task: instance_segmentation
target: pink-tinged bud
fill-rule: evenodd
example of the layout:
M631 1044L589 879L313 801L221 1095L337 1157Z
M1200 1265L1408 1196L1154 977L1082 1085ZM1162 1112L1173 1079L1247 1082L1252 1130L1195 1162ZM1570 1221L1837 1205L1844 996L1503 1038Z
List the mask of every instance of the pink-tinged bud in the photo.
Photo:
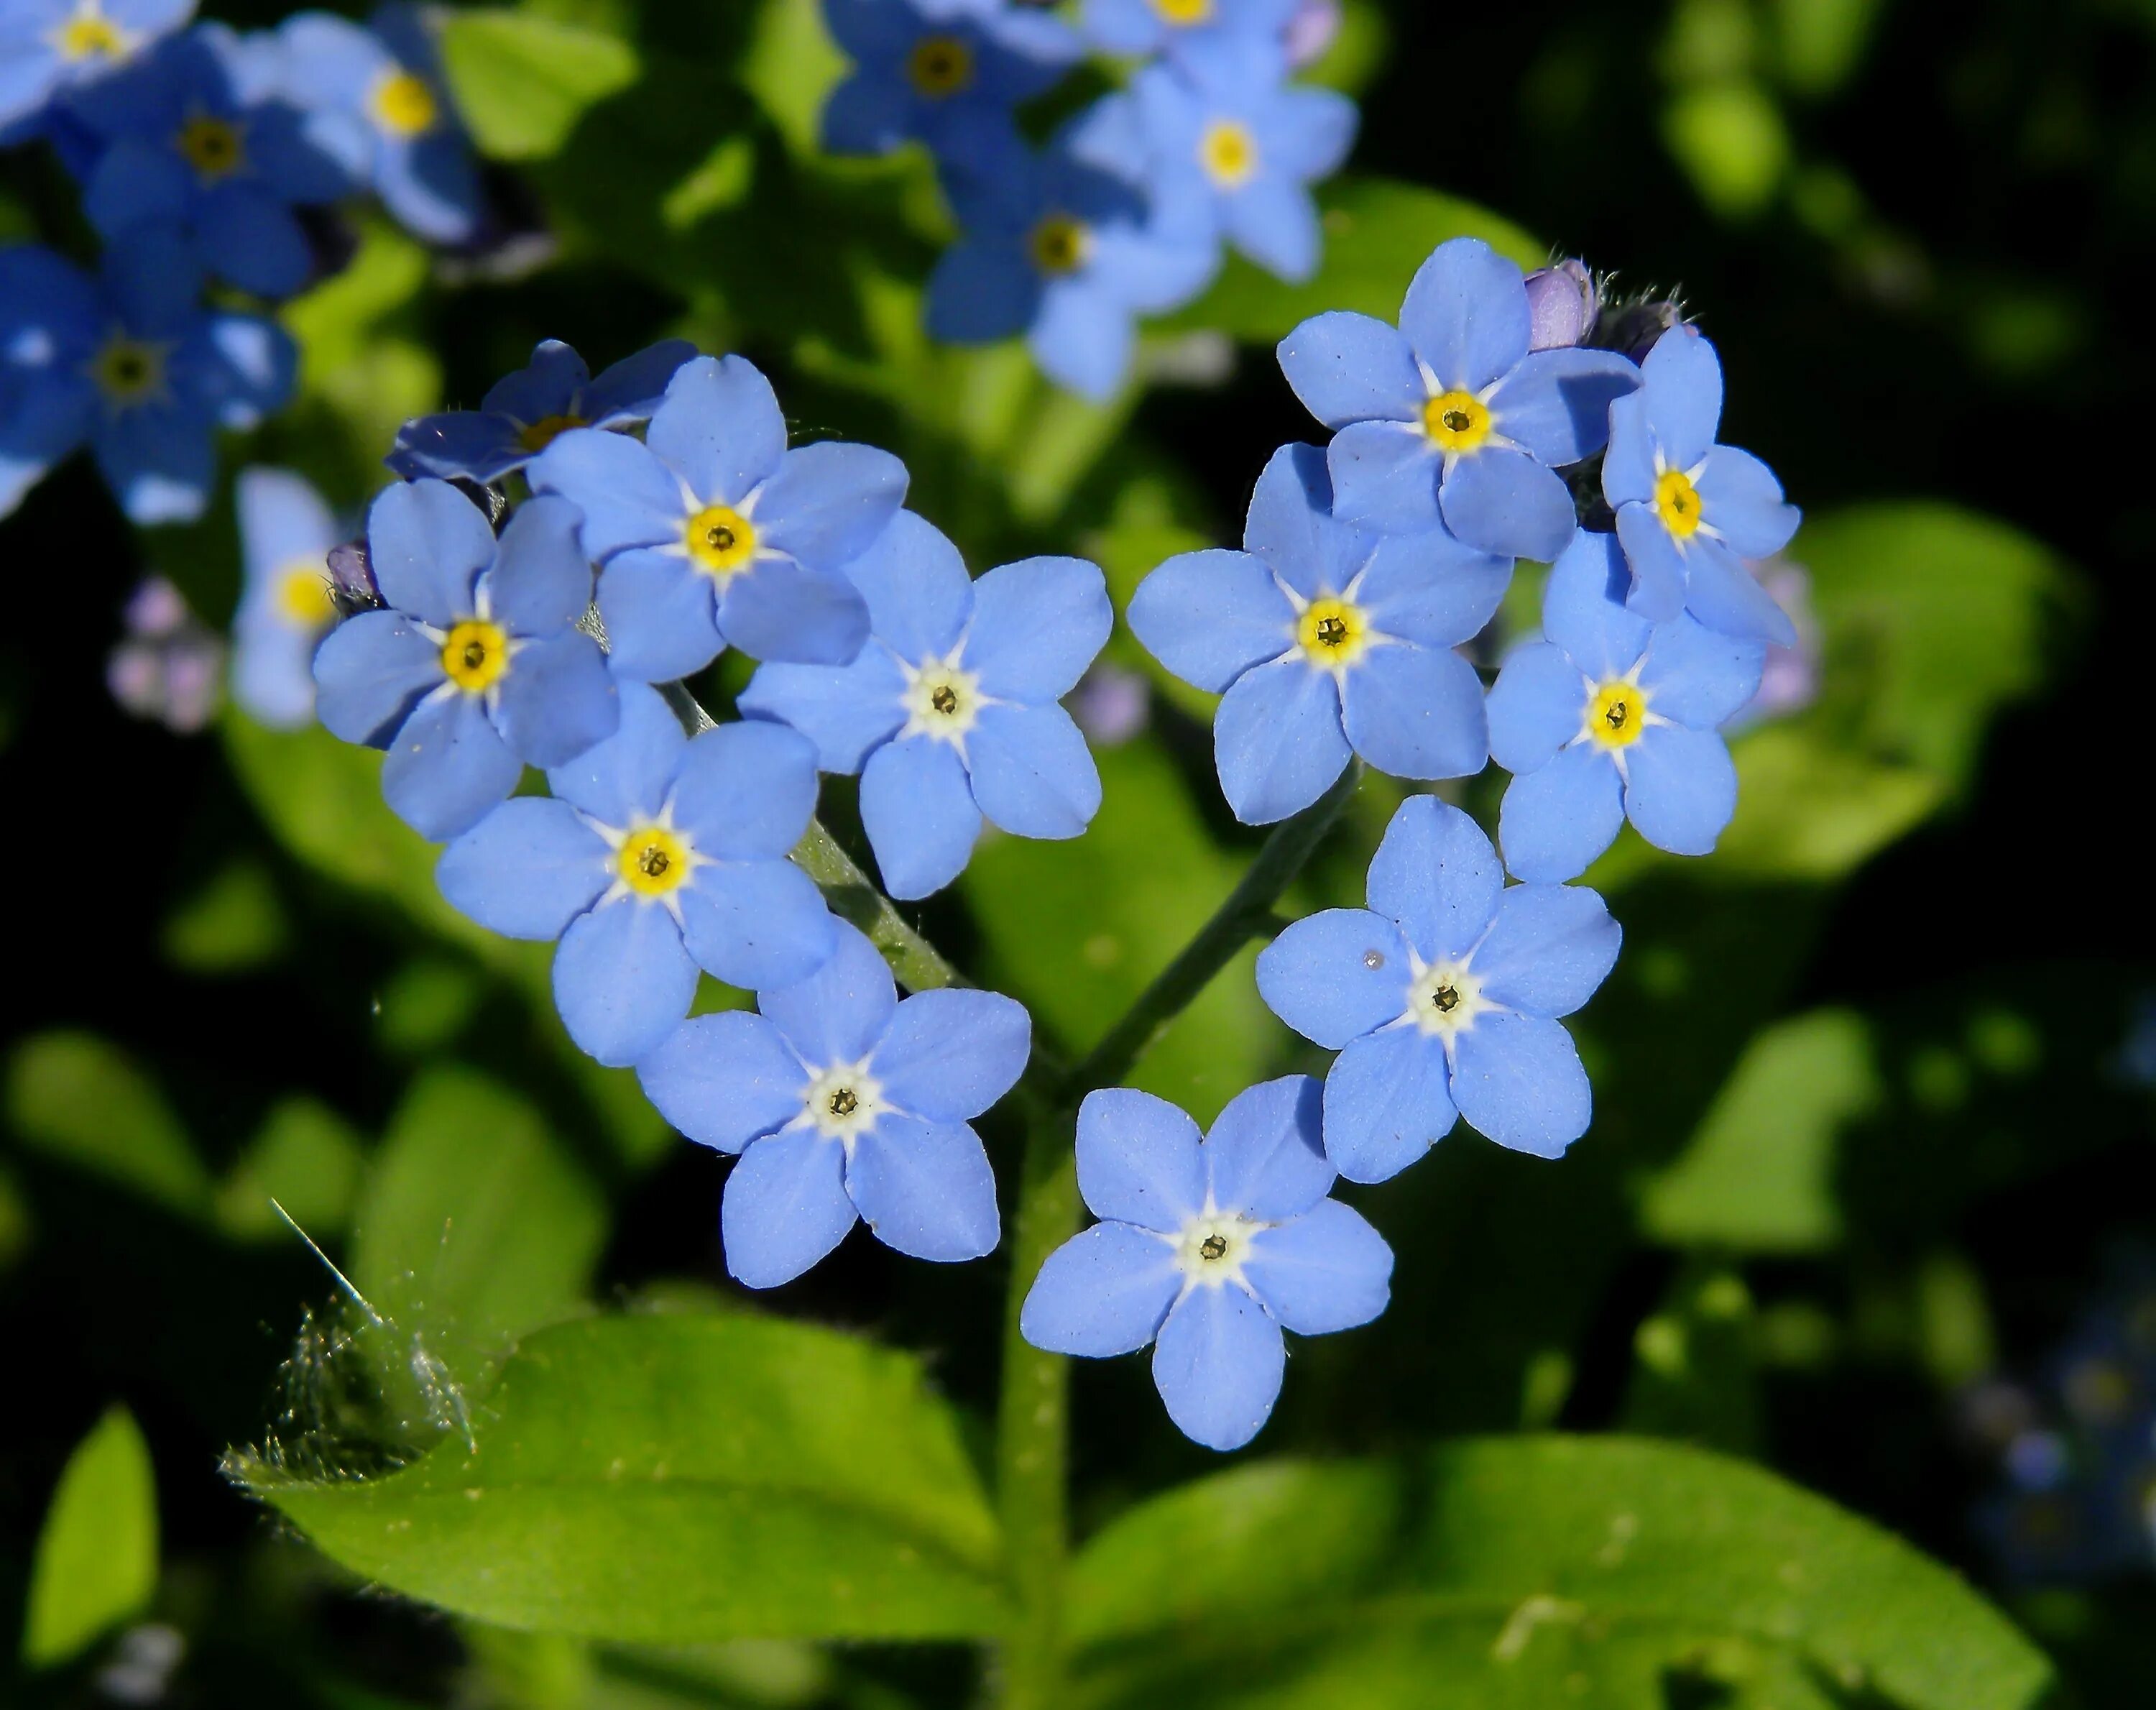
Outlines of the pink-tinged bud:
M334 547L326 557L333 599L341 616L350 616L358 612L379 607L383 603L372 572L367 542L362 537Z
M1100 747L1115 747L1142 732L1150 721L1150 691L1145 678L1106 661L1095 663L1081 680L1069 703L1073 717L1087 737Z
M109 691L124 709L136 716L160 722L177 733L187 734L203 729L214 714L219 699L224 655L223 642L195 618L178 589L163 578L147 578L131 596L122 614L126 634L108 658L106 677Z
M1301 0L1286 27L1283 40L1288 66L1292 69L1301 69L1322 57L1337 38L1344 15L1342 0Z
M1584 261L1568 258L1527 275L1526 281L1531 315L1530 348L1536 351L1575 347L1584 343L1594 328L1600 296L1595 281Z

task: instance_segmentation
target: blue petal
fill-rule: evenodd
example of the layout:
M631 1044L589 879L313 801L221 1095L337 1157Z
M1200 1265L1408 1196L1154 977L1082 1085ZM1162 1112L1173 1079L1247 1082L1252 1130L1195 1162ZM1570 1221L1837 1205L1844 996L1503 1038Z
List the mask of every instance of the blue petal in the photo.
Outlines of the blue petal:
M1440 527L1414 533L1388 536L1378 541L1354 588L1355 598L1380 632L1431 648L1448 648L1466 644L1487 627L1510 584L1514 567L1509 558L1486 554L1464 546Z
M649 448L683 478L701 503L738 504L754 487L773 476L787 449L787 429L775 393L763 373L742 357L730 355L720 360L701 356L680 365L666 387L665 400L653 416L644 439Z
M1199 1127L1183 1110L1153 1095L1127 1088L1106 1088L1090 1092L1081 1105L1076 1124L1075 1152L1079 1187L1086 1204L1097 1216L1164 1234L1176 1235L1202 1210L1206 1194L1206 1171Z
M1131 598L1126 619L1138 639L1168 671L1202 689L1218 694L1254 665L1278 657L1291 645L1296 614L1266 566L1249 553L1215 549L1179 554L1165 561L1143 580Z
M1697 483L1703 522L1718 532L1732 550L1747 558L1762 558L1782 549L1795 534L1801 512L1784 501L1780 484L1768 466L1749 453L1719 444L1710 452Z
M1651 507L1645 503L1626 503L1615 511L1616 536L1622 547L1630 579L1625 603L1629 609L1652 624L1674 619L1684 609L1692 570L1686 554L1679 547Z
M171 368L175 389L210 411L220 427L239 430L251 429L290 400L297 377L297 348L290 335L275 322L251 314L208 314L174 354Z
M678 481L653 453L639 442L619 434L586 427L562 433L526 468L526 480L535 493L557 493L577 505L583 514L582 542L591 558L603 561L628 547L680 543L686 515Z
M805 735L816 745L818 766L826 772L850 774L860 771L870 752L896 733L906 719L904 679L888 651L871 643L852 665L838 667L767 664L760 666L736 704L746 716L779 721Z
M855 585L836 569L783 557L760 555L746 572L727 582L719 597L716 621L726 640L753 657L801 664L843 665L857 658L870 634L869 609Z
M1675 724L1649 727L1629 751L1625 805L1635 826L1649 842L1671 853L1691 855L1708 855L1734 813L1738 781L1727 747L1719 735Z
M1049 280L1043 291L1040 308L1029 331L1028 347L1043 372L1065 388L1098 403L1110 398L1122 385L1130 368L1134 338L1131 309L1111 293L1083 275Z
M1291 923L1260 953L1256 963L1257 986L1265 1003L1286 1024L1322 1046L1337 1050L1399 1017L1407 1007L1406 993L1411 973L1408 947L1392 922L1367 910L1339 908L1323 911Z
M1472 666L1454 652L1401 642L1374 646L1346 675L1342 691L1346 733L1356 752L1375 768L1396 778L1424 778L1466 777L1481 771L1489 757L1489 738L1480 678Z
M673 799L676 823L689 834L700 855L730 860L781 860L798 844L815 809L819 785L813 746L805 737L782 726L759 721L722 725L694 737L680 763Z
M1685 609L1707 628L1737 637L1764 640L1784 648L1794 648L1799 641L1793 620L1727 547L1702 537L1695 537L1688 558L1689 576Z
M1463 1118L1473 1127L1502 1147L1539 1157L1555 1158L1585 1132L1591 1117L1591 1090L1569 1035L1558 1021L1534 1016L1486 1013L1458 1035L1451 1091Z
M891 4L890 0L828 0L822 10L826 24L837 44L855 59L887 59L902 55L913 42L921 26L921 13L912 8Z
M542 495L519 505L500 536L495 565L488 583L493 616L518 634L537 635L568 628L583 617L593 595L593 574L578 540L579 511L569 500Z
M473 412L450 412L408 421L399 429L386 464L403 479L415 480L431 475L444 479L459 477L490 484L531 460L514 422L504 415Z
M189 410L146 404L110 416L95 430L95 455L100 471L131 521L143 526L190 521L201 516L214 480L216 458L209 420Z
M994 824L1019 836L1060 840L1081 835L1100 807L1102 790L1099 774L1081 732L1060 705L1033 706L992 705L983 708L966 741L973 793L982 813Z
M831 90L821 110L819 135L820 146L828 153L844 156L879 156L894 150L908 137L916 105L909 90L891 77L886 69L855 71Z
M1506 660L1486 701L1492 757L1507 770L1517 773L1532 772L1548 763L1581 732L1588 692L1581 671L1558 646L1542 641L1517 648Z
M234 701L258 721L273 729L298 730L314 721L314 688L311 664L316 639L314 631L296 629L276 612L259 602L243 608L235 619L229 686Z
M504 739L521 760L544 768L563 766L614 733L620 718L617 684L596 641L581 632L570 631L520 644L500 688L495 715Z
M1650 634L1648 623L1624 603L1633 585L1630 570L1615 535L1578 531L1553 566L1543 597L1543 626L1545 636L1568 655L1580 675L1602 680L1627 674L1640 662Z
M711 662L725 645L718 624L711 579L694 567L685 556L645 549L629 549L608 560L598 576L595 598L608 634L612 666L622 676L639 681L668 681L690 675Z
M1531 319L1522 270L1479 239L1460 237L1440 244L1417 272L1406 293L1399 324L1422 362L1433 372L1440 388L1479 392L1512 368L1527 353Z
M583 412L594 426L609 427L648 419L660 405L675 372L696 353L694 345L685 339L663 339L608 366L583 390Z
M1517 877L1538 883L1553 883L1576 877L1614 841L1625 815L1620 773L1609 752L1589 741L1568 747L1540 768L1518 774L1507 789L1500 812L1500 834L1507 867Z
M1172 1308L1158 1336L1152 1367L1155 1383L1173 1421L1188 1438L1222 1452L1244 1446L1262 1429L1277 1398L1284 1374L1285 1348L1277 1323L1246 1293L1232 1285L1194 1287Z
M1437 449L1419 427L1381 420L1353 423L1338 431L1326 453L1334 494L1333 515L1337 521L1393 533L1409 533L1440 526L1439 485L1443 461Z
M579 353L563 341L547 339L535 346L527 366L505 377L483 394L480 412L506 416L520 425L528 426L548 417L570 414L574 408L579 393L589 380L589 368Z
M758 1009L778 1030L792 1049L815 1071L858 1062L870 1054L890 1025L898 1003L892 971L875 947L858 929L843 922L834 923L834 947L828 960L813 974L783 987L757 992Z
M824 441L788 452L757 494L753 518L764 543L815 567L836 571L871 546L902 506L909 480L903 465L890 454L866 445Z
M1232 684L1216 711L1214 727L1216 765L1224 792L1237 818L1247 824L1269 824L1286 818L1315 802L1339 776L1351 757L1333 677L1298 656L1255 667Z
M691 1018L635 1067L644 1094L674 1127L691 1140L726 1153L740 1153L751 1143L774 1132L802 1113L809 1077L774 1028L765 1018L740 1010Z
M872 545L845 567L845 573L866 600L873 634L898 656L913 664L947 656L957 644L973 611L974 587L957 547L937 529L912 511L901 511Z
M435 243L459 244L469 240L479 224L480 198L476 169L460 135L445 127L414 139L408 146L383 146L377 150L375 189L390 213L417 234Z
M1359 110L1354 100L1336 91L1296 85L1282 86L1272 95L1266 144L1268 157L1284 172L1305 182L1328 177L1343 164L1353 148L1359 125Z
M1277 1322L1288 1330L1308 1335L1337 1333L1374 1321L1388 1306L1394 1256L1389 1245L1365 1219L1345 1204L1327 1199L1302 1216L1255 1235L1242 1266L1249 1283Z
M1332 516L1333 495L1325 453L1313 445L1292 443L1281 447L1270 456L1255 484L1245 519L1244 544L1285 586L1306 599L1344 590L1359 575L1378 542L1374 534L1337 522Z
M516 788L523 765L490 720L482 697L452 689L440 691L418 705L386 750L381 778L384 799L397 814L430 841L445 841L469 829Z
M1183 1277L1173 1246L1150 1231L1119 1222L1103 1222L1079 1234L1050 1255L1029 1289L1021 1310L1020 1333L1034 1347L1076 1357L1101 1358L1133 1352L1152 1343L1182 1288Z
M963 656L966 667L978 673L982 691L998 698L1027 703L1053 702L1070 692L1107 641L1114 619L1102 571L1095 564L1075 557L1040 557L992 568L973 586L974 608Z
M132 226L142 222L182 219L194 199L195 177L175 150L142 136L123 136L114 140L105 150L83 189L83 213L100 235L109 241L124 236Z
M1463 542L1486 552L1548 562L1557 558L1572 538L1576 526L1574 504L1563 479L1524 453L1486 447L1460 457L1444 477L1440 497L1444 521Z
M1295 1075L1258 1084L1235 1096L1216 1118L1202 1148L1210 1200L1219 1210L1272 1223L1301 1215L1322 1199L1334 1181L1335 1171L1325 1156L1322 1137L1321 1082L1308 1076Z
M1527 1014L1557 1019L1584 1006L1613 968L1621 944L1621 930L1597 893L1582 887L1527 884L1507 890L1487 936L1474 956L1473 970L1490 1000Z
M993 1251L1000 1235L993 1174L978 1135L963 1122L933 1123L907 1117L886 1115L854 1143L846 1172L846 1184L853 1202L877 1238L901 1253L934 1262L963 1262Z
M1044 295L1043 282L1019 245L1007 240L963 238L945 251L929 276L926 293L925 324L931 338L961 345L986 343L1018 336L1033 324L1040 313Z
M1555 348L1528 354L1488 399L1496 429L1544 464L1555 467L1578 462L1602 449L1609 437L1609 405L1640 388L1640 372L1627 357L1617 352L1583 348Z
M575 919L563 932L552 968L555 1000L569 1035L580 1049L608 1066L631 1066L664 1043L688 1012L698 978L698 968L683 945L680 929L664 906L631 898L605 904Z
M1224 234L1239 252L1279 279L1293 285L1306 282L1315 275L1323 247L1317 209L1307 189L1286 175L1261 174L1222 203L1221 217Z
M1706 458L1713 444L1722 412L1723 385L1719 358L1712 343L1688 326L1680 325L1663 333L1641 363L1646 419L1669 465L1689 471Z
M316 655L314 670L319 691L317 713L326 728L347 742L384 746L420 699L445 681L439 644L424 634L400 614L389 610L357 614L330 633Z
M860 795L860 812L887 894L900 900L917 900L943 888L963 870L979 833L982 816L964 767L950 746L924 736L897 739L874 751L862 770Z
M1368 1184L1385 1181L1417 1161L1451 1129L1456 1119L1446 1055L1440 1040L1409 1024L1389 1028L1351 1042L1335 1060L1325 1084L1323 1118L1325 1143L1331 1163L1348 1180Z
M1727 636L1709 629L1688 617L1653 629L1638 681L1656 715L1697 729L1714 729L1750 703L1757 693L1765 665L1766 649L1763 642Z
M1284 375L1296 396L1318 420L1334 429L1365 419L1418 422L1427 393L1408 340L1393 326L1365 315L1337 310L1304 321L1278 345L1276 355Z
M1426 962L1461 958L1478 942L1493 915L1502 884L1502 872L1489 840L1468 814L1429 795L1412 796L1396 810L1368 870L1367 896L1371 910L1398 922L1407 941Z
M728 1272L746 1286L761 1289L781 1286L803 1274L837 1247L858 1219L845 1188L844 1153L840 1143L805 1128L769 1137L750 1145L728 1176L722 1201L721 1230Z
M784 860L716 861L698 866L690 883L677 892L685 945L696 963L721 979L743 989L783 988L810 976L829 960L836 942L835 926L819 889L801 869Z
M923 992L901 1001L874 1055L871 1069L889 1099L903 1110L942 1123L968 1121L985 1112L1011 1089L1024 1070L1030 1049L1030 1019L1023 1005L999 994L951 989Z
M437 886L454 907L489 930L511 938L545 942L558 938L573 919L590 908L612 881L610 850L568 803L538 798L517 798L504 803L444 850L436 866Z
M1635 392L1615 401L1609 408L1609 437L1602 471L1604 497L1613 509L1628 504L1652 502L1657 481L1654 435L1647 422L1645 392Z
M210 270L234 285L262 297L280 298L293 294L306 284L314 267L313 250L304 229L289 208L259 184L231 182L205 196L197 209L193 226L197 251Z
M376 498L368 514L369 564L384 600L394 609L414 614L437 629L445 629L474 613L473 590L478 574L493 562L497 542L486 518L465 495L444 481L429 480L390 485Z
M670 791L688 739L680 722L657 691L639 683L622 683L619 686L619 723L616 734L567 765L550 769L547 777L552 793L607 825L624 829L658 813Z

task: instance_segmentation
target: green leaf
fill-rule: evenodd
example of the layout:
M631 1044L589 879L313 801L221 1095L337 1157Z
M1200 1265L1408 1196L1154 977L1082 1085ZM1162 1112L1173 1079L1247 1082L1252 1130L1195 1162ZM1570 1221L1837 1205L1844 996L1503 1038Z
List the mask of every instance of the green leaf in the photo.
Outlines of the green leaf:
M296 1223L317 1239L326 1239L346 1225L364 1165L364 1145L350 1124L333 1110L309 1096L295 1093L278 1101L217 1194L217 1219L225 1231L244 1239L290 1239L271 1203L274 1199Z
M258 860L242 859L226 865L181 905L163 925L160 946L167 960L191 973L210 975L242 972L273 960L290 942L290 927L270 874Z
M544 160L560 150L588 108L636 81L640 64L634 48L611 33L505 9L453 13L443 23L440 43L444 69L460 114L482 154L505 160Z
M1665 143L1709 207L1726 217L1745 217L1758 213L1774 196L1789 167L1793 146L1779 107L1756 83L1740 80L1687 89L1672 98L1663 116Z
M638 1643L693 1644L746 1637L933 1638L988 1635L1002 1620L996 1528L950 1409L927 1390L917 1360L836 1333L753 1317L670 1315L581 1321L534 1334L510 1362L475 1424L475 1447L449 1441L406 1468L373 1481L331 1483L285 1482L259 1463L242 1462L239 1473L337 1562L388 1589L500 1625Z
M2030 1710L2052 1684L2047 1661L1999 1614L1950 1573L1887 1534L1755 1467L1706 1452L1640 1440L1549 1437L1465 1440L1409 1461L1335 1464L1258 1463L1189 1485L1128 1512L1088 1544L1072 1569L1070 1621L1087 1705L1357 1706L1358 1710L1458 1710L1577 1703L1661 1710L1672 1681L1702 1680L1720 1688L1703 1702L1798 1709L1882 1700L1907 1710Z
M50 1666L72 1659L106 1631L141 1612L154 1593L157 1579L158 1531L154 1472L143 1435L126 1408L115 1406L74 1451L62 1474L36 1545L23 1641L23 1659L33 1668Z
M1740 782L1738 813L1717 847L1714 880L1835 879L1845 876L1932 814L1947 798L1947 783L1929 770L1848 752L1813 723L1767 727L1732 743Z
M177 1212L193 1216L208 1209L212 1182L187 1132L154 1082L119 1045L84 1032L52 1032L33 1036L18 1045L8 1066L7 1105L9 1123L23 1142L73 1165L102 1175Z

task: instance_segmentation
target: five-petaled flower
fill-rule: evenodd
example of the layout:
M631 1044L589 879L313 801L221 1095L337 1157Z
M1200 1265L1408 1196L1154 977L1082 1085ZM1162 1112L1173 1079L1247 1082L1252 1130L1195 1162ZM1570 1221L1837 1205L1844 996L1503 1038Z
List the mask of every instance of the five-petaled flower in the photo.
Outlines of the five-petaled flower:
M1393 1253L1361 1214L1327 1196L1336 1174L1320 1143L1318 1084L1298 1075L1250 1087L1229 1102L1206 1135L1178 1108L1147 1093L1121 1088L1092 1091L1080 1109L1075 1145L1080 1189L1086 1204L1101 1220L1052 1253L1032 1285L1021 1312L1021 1333L1036 1347L1067 1354L1104 1358L1154 1345L1153 1376L1173 1422L1195 1441L1220 1451L1242 1447L1264 1426L1282 1385L1285 1330L1311 1336L1345 1330L1374 1320L1388 1305Z
M498 542L482 512L453 485L431 480L385 489L369 511L370 564L386 609L360 613L330 633L315 658L320 719L342 739L386 748L382 788L390 807L424 836L439 841L466 831L514 790L526 763L551 768L575 758L616 729L616 687L596 641L575 627L589 606L590 569L578 543L575 508L560 499L534 500L517 509Z
M1684 614L1654 626L1621 603L1631 578L1615 536L1581 531L1553 567L1543 594L1543 640L1519 648L1507 660L1488 700L1491 748L1497 763L1516 774L1503 799L1499 833L1507 868L1521 880L1551 883L1576 877L1610 844L1626 816L1650 843L1676 854L1707 855L1735 810L1738 777L1717 727L1748 703L1760 684L1766 645L1715 633Z
M1435 522L1415 534L1383 535L1336 521L1324 454L1308 445L1290 445L1277 452L1259 480L1246 521L1245 551L1204 550L1168 559L1140 585L1127 611L1132 630L1168 669L1204 690L1225 693L1215 717L1216 763L1224 792L1239 819L1260 824L1285 818L1318 799L1356 752L1383 772L1423 779L1477 773L1488 758L1482 691L1475 670L1452 650L1477 634L1494 614L1512 573L1511 561L1466 548Z
M1328 909L1290 925L1258 958L1258 984L1264 999L1291 1028L1339 1054L1325 1082L1323 1137L1332 1163L1352 1181L1383 1181L1416 1160L1450 1129L1457 1115L1502 1146L1553 1158L1588 1128L1591 1091L1570 1037L1557 1019L1584 1005L1614 965L1622 934L1596 893L1581 887L1526 885L1507 888L1491 844L1468 815L1429 796L1410 798L1396 813L1368 872L1368 909Z
M836 927L813 881L786 858L808 828L818 790L814 751L804 737L777 726L743 721L707 731L691 740L655 689L623 684L619 731L570 764L548 771L553 799L519 798L503 804L444 852L436 873L443 894L470 917L508 937L560 942L553 967L554 998L572 1040L608 1066L633 1065L662 1044L690 1009L701 968L744 989L786 986L821 967L834 947Z
M311 721L315 700L312 655L336 616L327 556L342 538L327 505L305 477L288 470L251 466L239 471L234 489L242 549L244 585L234 624L230 690L235 701L259 721L275 728L297 728Z
M56 94L93 85L187 20L194 12L194 0L10 0L0 11L0 132L22 120L33 118Z
M996 994L957 989L927 990L899 1002L891 970L871 943L853 927L841 923L829 961L805 980L757 992L759 1013L729 1012L690 1019L639 1066L639 1079L650 1101L689 1138L740 1157L726 1184L721 1224L729 1272L750 1287L773 1287L797 1277L835 1249L859 1218L886 1244L911 1256L946 1263L978 1258L994 1249L1000 1230L993 1178L981 1139L969 1124L1015 1084L1030 1051L1030 1020L1020 1004Z
M1640 385L1639 369L1615 352L1568 347L1530 352L1533 319L1522 270L1480 240L1461 238L1442 244L1417 272L1403 302L1399 330L1364 315L1334 311L1304 321L1279 345L1279 360L1291 386L1316 417L1337 431L1327 451L1339 517L1389 531L1426 528L1440 517L1461 541L1484 551L1549 562L1564 547L1575 526L1574 500L1558 470L1601 449L1609 434L1610 406Z
M861 773L860 814L887 891L901 899L920 898L943 887L963 870L985 818L1009 832L1034 838L1074 838L1085 829L1101 804L1101 783L1081 732L1058 702L1072 690L1107 639L1113 617L1101 571L1081 559L1042 557L1000 567L972 582L956 548L932 524L903 511L850 571L868 601L875 638L850 666L762 665L738 702L746 714L783 721L814 739L825 771Z
M597 597L617 673L644 681L673 680L701 669L729 644L756 657L822 664L851 662L868 636L868 609L843 567L874 542L904 501L907 471L891 454L865 445L827 441L788 449L787 425L768 380L742 357L695 357L675 370L643 441L588 427L562 432L527 468L534 490L563 494L583 511L583 543L602 567Z

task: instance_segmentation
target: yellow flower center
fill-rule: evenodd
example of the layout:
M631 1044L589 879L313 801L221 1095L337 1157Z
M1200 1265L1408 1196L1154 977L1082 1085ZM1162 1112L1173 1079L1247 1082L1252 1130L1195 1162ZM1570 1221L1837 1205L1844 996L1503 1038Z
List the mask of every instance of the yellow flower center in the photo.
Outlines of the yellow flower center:
M115 333L100 349L91 364L94 381L109 403L123 408L135 405L164 390L166 349L163 346Z
M447 634L441 650L441 661L445 673L459 689L469 694L479 694L493 686L506 672L511 660L507 634L497 625L483 620L468 619L454 624Z
M116 23L101 15L96 0L86 0L49 38L62 58L74 63L95 59L115 59L125 54L129 44L127 36Z
M1424 407L1423 422L1426 435L1445 453L1463 453L1476 450L1491 436L1491 419L1488 407L1470 392L1454 389L1430 398Z
M294 627L311 631L328 624L335 611L330 583L324 565L316 561L299 560L290 564L279 573L275 603L280 614Z
M1359 659L1368 645L1370 626L1365 612L1353 603L1335 596L1312 600L1299 616L1296 629L1296 644L1311 664L1332 670L1344 670Z
M1200 139L1198 152L1200 166L1216 187L1229 190L1238 188L1250 180L1258 167L1259 152L1255 136L1247 126L1234 120L1217 119L1208 125Z
M380 128L399 137L415 136L433 128L439 117L438 104L433 90L424 79L408 70L398 69L384 73L371 89L367 102L372 119Z
M1070 274L1083 265L1090 252L1091 237L1087 226L1066 214L1056 213L1045 218L1034 229L1029 239L1030 254L1038 270L1055 277Z
M966 41L954 35L938 34L922 37L912 48L906 62L907 78L919 94L931 100L941 100L962 92L973 83L975 68L973 52Z
M619 876L632 891L646 897L660 897L687 881L692 868L692 850L687 840L669 828L654 824L631 829L616 855Z
M1624 747L1638 740L1645 727L1646 696L1637 685L1620 680L1602 683L1590 700L1585 719L1586 732L1598 743L1608 748Z
M1173 25L1185 27L1195 26L1209 21L1214 15L1215 0L1151 0L1154 10L1166 22Z
M757 551L757 535L752 523L731 507L716 504L691 514L685 523L684 540L693 563L722 583L747 567Z
M174 138L175 147L203 182L213 183L237 172L244 163L244 142L239 127L227 121L203 115L187 119Z
M586 419L572 413L565 414L551 414L542 418L522 428L519 434L519 442L525 449L535 454L544 450L561 433L588 425Z
M1679 541L1690 538L1702 525L1701 499L1691 478L1681 470L1666 470L1657 479L1653 507L1669 533Z

